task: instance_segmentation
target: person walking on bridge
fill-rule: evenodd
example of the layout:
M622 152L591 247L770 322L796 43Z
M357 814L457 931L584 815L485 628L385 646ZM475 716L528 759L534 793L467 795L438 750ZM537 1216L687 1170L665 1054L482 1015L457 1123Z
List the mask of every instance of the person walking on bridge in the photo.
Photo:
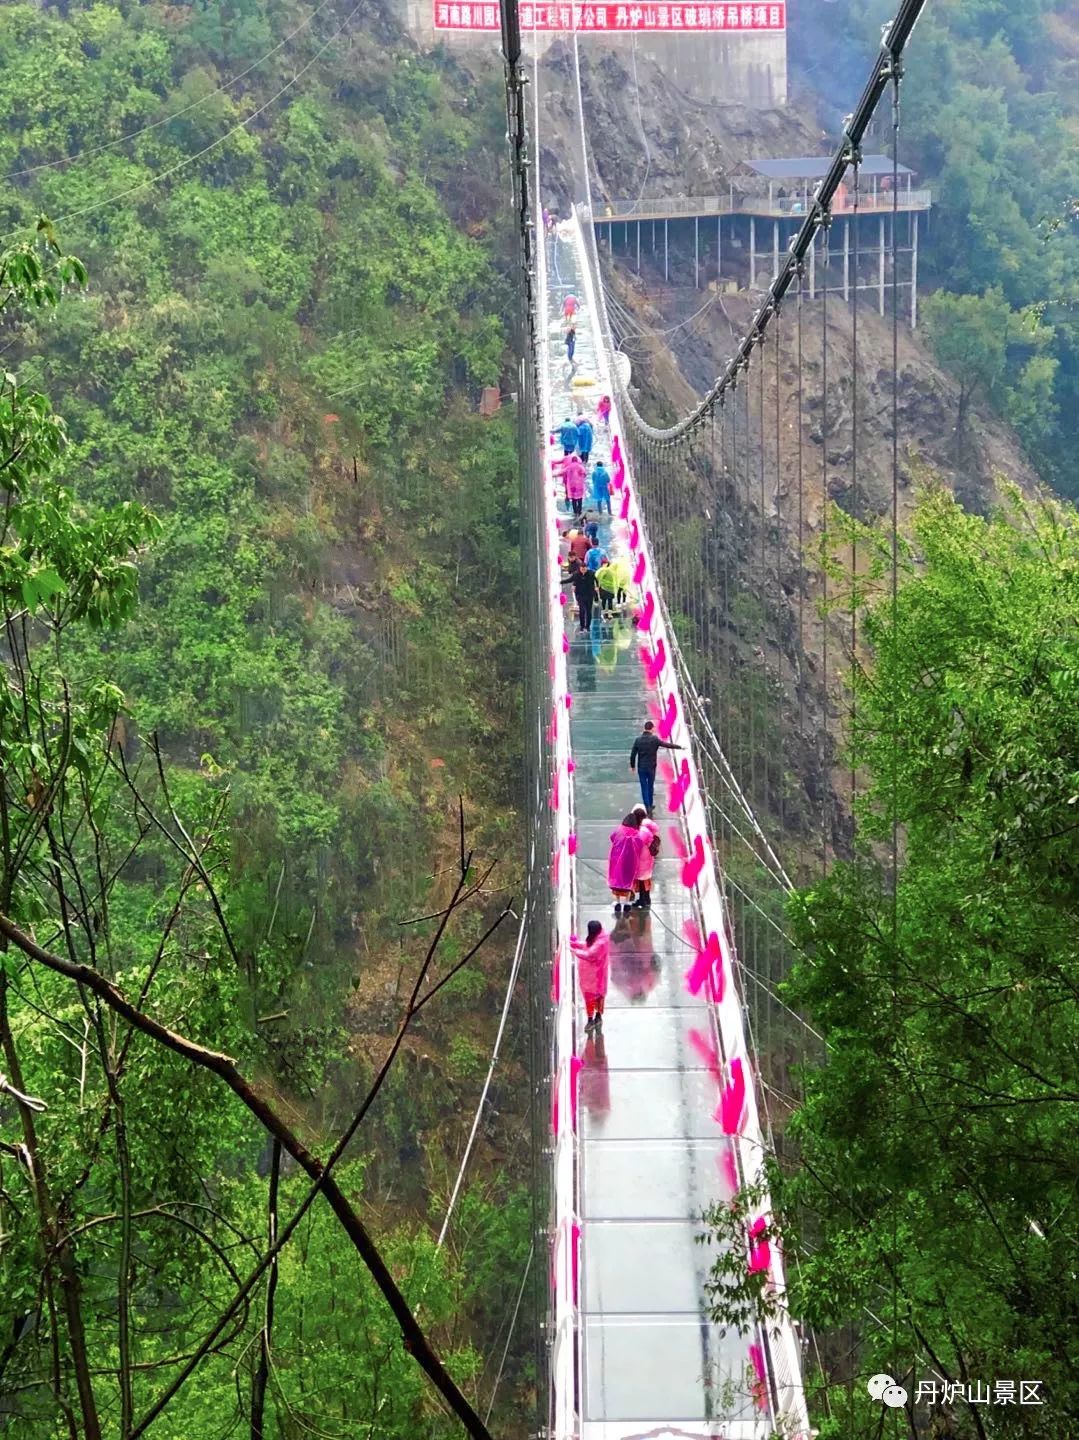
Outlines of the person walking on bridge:
M579 632L584 633L590 631L596 592L596 578L595 573L579 562L575 557L571 557L568 576L560 583L572 585L578 609Z
M565 340L567 359L572 369L574 364L574 360L576 340L576 327L571 323L566 331Z
M606 553L599 545L597 539L591 546L585 557L585 564L588 569L598 574L602 566L608 563L609 559Z
M567 498L575 517L581 516L586 485L586 469L580 457L574 454L565 459L563 469L563 477Z
M563 302L562 311L562 317L568 323L573 321L579 307L579 303L576 296L571 293L566 296Z
M600 594L602 614L609 617L613 615L618 582L617 573L613 564L608 562L601 565L597 573L597 584Z
M563 456L567 457L575 453L578 443L578 434L576 425L571 418L567 416L558 431L558 437L563 449Z
M577 560L582 565L588 552L592 547L592 543L587 535L571 527L563 533L563 538L567 540L569 549L569 554L567 558L567 566L574 556Z
M644 723L643 732L635 739L630 753L629 766L632 773L636 769L640 786L642 800L649 818L653 815L655 775L659 748L675 750L682 749L679 745L661 739L655 732L654 723L650 720Z
M611 477L602 461L598 461L592 470L591 481L592 486L593 502L597 510L601 515L605 510L608 515L612 514L611 500L610 495Z
M612 834L608 863L608 883L614 897L614 910L616 915L629 910L636 890L641 850L644 844L640 832L641 816L635 812L630 812Z
M575 936L570 937L570 948L577 961L578 984L585 1003L587 1015L586 1031L590 1032L601 1027L606 993L608 988L610 941L599 920L588 921L586 940L582 940Z
M648 813L644 805L634 806L634 812L640 816L640 833L642 841L637 877L638 896L636 902L637 908L647 909L651 908L651 892L655 860L659 853L661 842L659 826Z
M610 432L610 419L612 404L611 399L609 395L604 395L599 401L597 407L597 420L601 423L609 435Z
M587 466L594 443L594 434L592 425L583 414L579 413L576 419L576 423L578 434L577 450L583 463Z

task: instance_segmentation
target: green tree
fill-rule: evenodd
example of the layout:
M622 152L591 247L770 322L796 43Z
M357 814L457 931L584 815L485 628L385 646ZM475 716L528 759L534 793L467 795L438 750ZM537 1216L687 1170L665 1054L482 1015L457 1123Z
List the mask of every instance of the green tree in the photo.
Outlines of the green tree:
M1009 419L1030 451L1035 454L1046 442L1059 418L1055 384L1061 362L1055 356L1042 354L1032 356L1019 373L1016 383L1009 388L1006 407Z
M1045 354L1059 362L1053 378L1052 408L1036 405L1042 419L1024 431L1024 440L1042 475L1066 494L1074 495L1070 417L1079 378L1075 304L1079 298L1079 155L1073 139L1079 113L1074 75L1074 18L1066 6L1047 0L946 0L925 9L910 46L903 88L903 158L933 191L932 224L921 252L920 282L956 295L983 297L988 287L998 287L1016 312L1036 305L1053 325ZM849 24L840 30L861 35L860 54L866 58L879 44L880 28L895 12L891 0L839 0ZM1004 386L997 385L988 400L1007 416L1009 389L1025 389L1020 375L1029 358L1022 343L1009 351ZM1048 368L1037 366L1038 385L1044 384Z
M981 392L988 398L995 398L1002 384L1005 371L1007 338L1012 313L1000 289L993 288L980 295L937 293L929 297L923 308L924 326L938 359L955 376L959 387L955 428L957 457L962 452L971 402Z
M41 208L65 216L64 238L90 262L95 281L68 304L23 307L3 320L8 383L0 407L28 480L11 508L3 602L29 633L30 683L8 687L11 821L30 842L11 912L38 939L95 965L158 1018L226 1050L286 1101L316 1150L352 1116L385 1030L398 1020L384 977L402 973L401 917L442 905L457 846L456 796L466 783L478 847L516 854L519 824L516 470L511 417L478 418L478 386L501 379L503 283L498 270L498 89L472 85L444 58L422 58L384 36L326 46L341 19L324 12L299 28L289 6L142 6L74 1L63 10L17 3L0 9L0 203L6 229L29 225ZM18 1397L8 1428L33 1440L80 1431L91 1407L105 1433L120 1433L173 1378L264 1241L267 1147L260 1128L216 1087L57 974L12 956L5 990L26 1093L50 1107L25 1117L2 1098L0 1142L21 1147L23 1118L33 1120L56 1230L45 1234L20 1160L0 1148L0 1388ZM409 1069L410 1094L370 1116L364 1205L403 1193L399 1152L383 1144L392 1125L411 1157L410 1211L391 1226L394 1258L423 1248L430 1182L459 1138L445 1122L444 1074L428 1063ZM395 1353L381 1374L348 1388L348 1327L293 1328L282 1284L278 1312L290 1365L311 1377L319 1354L343 1377L332 1404L366 1425L370 1395L408 1371L392 1423L406 1433L441 1433L386 1311L370 1320ZM266 1426L297 1427L257 1336L268 1297L261 1283L204 1360L208 1433L225 1433L260 1373ZM490 1300L445 1269L461 1300L437 1343L470 1375L469 1337L488 1337ZM445 1056L461 998L423 1014L432 1054ZM202 1372L156 1423L180 1432ZM453 939L460 958L483 931L483 915L465 914ZM310 1394L301 1421L335 1430L352 1417L320 1414ZM486 977L467 975L481 1041ZM308 1275L338 1255L319 1232ZM467 222L457 207L459 170L472 171ZM503 1195L523 1157L509 1146ZM284 1175L282 1209L293 1202L295 1176ZM80 276L55 270L56 295ZM26 709L46 734L27 737Z
M822 1335L853 1325L861 1337L857 1371L912 1367L912 1375L970 1381L1022 1376L1043 1381L1046 1405L993 1414L993 1434L1047 1437L1068 1433L1079 1423L1079 1391L1070 1338L1079 1295L1074 1270L1061 1260L1079 1241L1074 1130L1076 1024L1076 807L1079 802L1079 673L1074 654L1074 623L1079 592L1079 516L1064 506L1027 507L1014 495L1005 511L985 521L964 513L947 494L931 490L919 504L894 612L890 592L887 538L859 530L864 556L878 556L859 576L860 618L874 661L856 680L857 721L848 758L862 776L859 853L793 901L792 919L801 953L784 994L824 1034L828 1061L804 1068L804 1098L789 1127L801 1161L778 1189L782 1212L799 1220L801 1264L791 1272L794 1309ZM977 1406L937 1406L931 1434L986 1435ZM893 818L899 825L899 865L893 881L889 857ZM837 1362L826 1378L842 1383L851 1371Z

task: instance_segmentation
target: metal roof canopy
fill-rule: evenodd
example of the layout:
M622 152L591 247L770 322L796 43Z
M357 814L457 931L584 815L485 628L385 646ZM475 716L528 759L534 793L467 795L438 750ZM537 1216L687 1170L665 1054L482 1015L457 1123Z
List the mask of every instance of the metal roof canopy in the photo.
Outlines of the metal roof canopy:
M833 156L817 157L796 157L744 162L748 169L770 180L814 180L823 178L828 172L833 162ZM861 175L870 177L879 176L891 176L893 172L893 162L889 156L879 155L863 155L860 167ZM912 175L910 168L900 164L897 172L902 175Z

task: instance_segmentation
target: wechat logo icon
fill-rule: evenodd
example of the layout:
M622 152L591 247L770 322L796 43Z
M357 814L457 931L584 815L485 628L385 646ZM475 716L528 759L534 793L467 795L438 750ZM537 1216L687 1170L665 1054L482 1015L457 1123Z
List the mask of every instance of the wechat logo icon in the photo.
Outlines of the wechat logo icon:
M906 1404L908 1397L906 1389L896 1383L890 1375L880 1373L871 1377L867 1383L867 1388L871 1399L882 1402L886 1406L890 1408L901 1408Z

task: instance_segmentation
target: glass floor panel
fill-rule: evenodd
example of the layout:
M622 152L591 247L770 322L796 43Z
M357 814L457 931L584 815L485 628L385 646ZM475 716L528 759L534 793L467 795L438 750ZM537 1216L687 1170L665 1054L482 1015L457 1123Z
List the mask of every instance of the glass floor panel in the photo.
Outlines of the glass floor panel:
M715 1328L703 1317L586 1317L583 1321L585 1419L646 1421L658 1416L671 1421L700 1419L754 1419L754 1409L747 1381L748 1352L746 1342L730 1335L721 1341Z
M675 1220L593 1222L585 1226L583 1244L583 1311L608 1316L623 1314L694 1314L699 1308L713 1252L696 1241L703 1227L691 1218Z
M730 1198L721 1168L727 1143L724 1139L683 1143L631 1141L590 1142L590 1163L584 1179L584 1203L592 1222L603 1220L633 1219L645 1214L658 1220L695 1218L716 1200Z
M678 1068L688 1070L708 1068L689 1036L691 1031L698 1031L705 1039L711 1039L712 1033L708 1014L697 1006L641 1009L627 1006L617 1008L605 1017L600 1044L604 1052L599 1061L611 1070L670 1068L672 1056L678 1057Z
M609 1071L609 1110L592 1116L582 1102L580 1132L585 1139L677 1139L685 1140L719 1138L722 1133L714 1116L719 1097L718 1085L706 1071ZM585 1164L591 1163L592 1157L586 1155Z

